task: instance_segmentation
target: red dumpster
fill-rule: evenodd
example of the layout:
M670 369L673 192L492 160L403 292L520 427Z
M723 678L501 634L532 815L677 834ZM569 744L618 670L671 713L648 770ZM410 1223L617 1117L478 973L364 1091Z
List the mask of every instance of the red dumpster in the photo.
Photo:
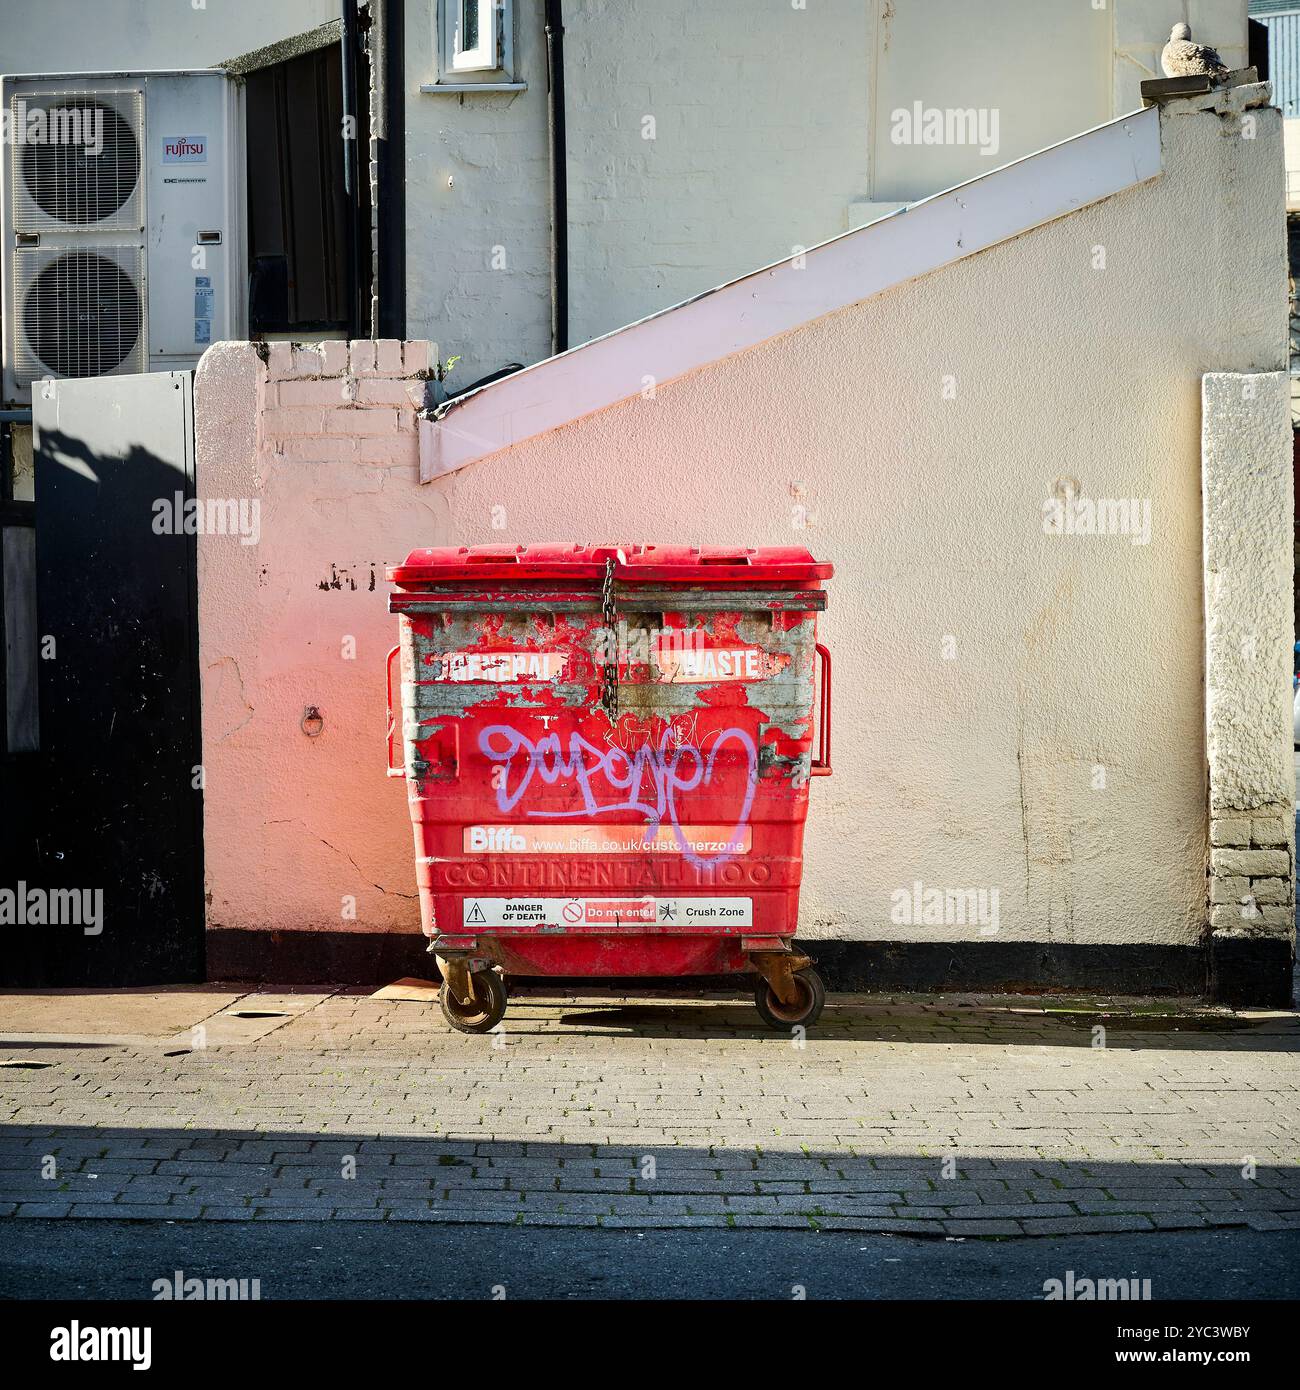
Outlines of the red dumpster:
M759 1011L774 1027L810 1026L821 1012L825 989L810 960L794 948L809 778L830 773L830 656L815 638L831 568L800 547L752 549L547 544L416 550L388 572L401 640L389 655L389 771L407 780L423 927L442 972L441 1008L450 1025L465 1032L489 1031L506 1010L505 976L652 977L753 972ZM393 666L400 660L400 707L393 707Z

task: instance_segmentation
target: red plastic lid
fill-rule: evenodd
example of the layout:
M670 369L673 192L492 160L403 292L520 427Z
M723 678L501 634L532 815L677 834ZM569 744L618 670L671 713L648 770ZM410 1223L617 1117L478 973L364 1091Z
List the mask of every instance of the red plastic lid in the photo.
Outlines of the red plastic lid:
M623 582L712 583L812 583L833 577L833 565L817 562L805 547L693 547L682 545L582 545L574 543L550 543L527 546L494 545L417 549L410 552L404 562L385 571L389 581L397 584L462 583L484 580L598 580L604 576L608 557L615 558L615 577Z

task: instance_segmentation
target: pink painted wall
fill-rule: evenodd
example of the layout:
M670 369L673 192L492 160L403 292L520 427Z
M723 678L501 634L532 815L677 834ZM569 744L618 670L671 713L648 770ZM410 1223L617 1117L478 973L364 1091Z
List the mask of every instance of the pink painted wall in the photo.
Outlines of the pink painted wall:
M205 783L205 849L210 943L229 931L419 932L404 783L385 777L384 659L396 636L396 620L387 613L383 567L412 547L446 542L446 505L435 490L419 486L414 412L423 399L429 344L381 341L302 348L273 344L265 364L253 344L221 343L204 355L195 379L198 495L258 500L261 538L250 546L231 536L199 537L199 584ZM324 721L317 738L307 737L300 724L308 706L318 706ZM221 974L229 949L210 961L210 973Z

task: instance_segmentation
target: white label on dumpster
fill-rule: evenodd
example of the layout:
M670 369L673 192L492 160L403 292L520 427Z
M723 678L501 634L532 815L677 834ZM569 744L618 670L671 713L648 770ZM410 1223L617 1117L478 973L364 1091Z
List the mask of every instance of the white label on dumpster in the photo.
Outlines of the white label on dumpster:
M523 927L660 926L715 928L725 926L753 926L752 898L728 897L663 898L637 896L629 897L572 898L554 897L532 898L467 898L463 900L463 926L489 928Z
M749 853L752 848L752 829L747 826L696 825L674 826L574 824L522 824L464 826L461 845L467 854L565 854L588 855L619 853L672 856L685 850L700 857Z
M772 674L778 667L778 661L756 648L679 648L661 644L656 650L656 664L663 680L680 683L706 683L726 681L756 681Z
M441 670L439 679L450 682L483 682L506 683L525 681L551 681L563 673L566 655L561 652L552 652L520 650L505 652L451 652L440 655Z

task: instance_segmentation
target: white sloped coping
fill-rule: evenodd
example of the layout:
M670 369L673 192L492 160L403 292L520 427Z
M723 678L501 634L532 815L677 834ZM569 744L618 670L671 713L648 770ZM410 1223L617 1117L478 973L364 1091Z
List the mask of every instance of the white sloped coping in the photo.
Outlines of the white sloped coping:
M711 363L1149 180L1161 172L1160 115L1154 107L1115 120L895 212L865 226L537 364L445 404L435 418L420 420L421 479L426 482L529 438L571 422Z

